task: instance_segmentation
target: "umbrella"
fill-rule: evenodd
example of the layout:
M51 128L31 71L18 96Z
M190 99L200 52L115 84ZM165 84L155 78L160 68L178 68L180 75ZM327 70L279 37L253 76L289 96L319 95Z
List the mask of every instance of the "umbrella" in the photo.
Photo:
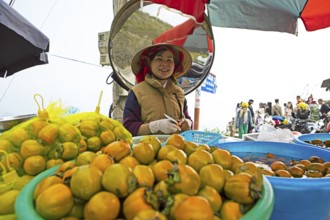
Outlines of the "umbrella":
M329 79L323 80L322 85L321 83L321 88L326 88L326 91L330 91L330 77Z
M195 23L194 19L189 19L184 22L168 30L157 37L153 41L154 44L161 43L168 43L177 45L182 46L192 52L197 52L204 53L213 52L213 48L212 43L210 36L201 25Z
M32 24L15 10L2 0L0 0L0 71L0 77L6 77L24 69L37 65L48 63L48 58L46 52L49 52L49 38L46 36Z
M186 14L194 16L197 20L202 21L201 13L199 10L205 10L205 4L207 5L208 15L212 26L218 27L239 28L255 30L268 31L284 32L292 34L297 34L297 25L298 19L302 20L307 31L313 31L329 27L330 25L330 5L328 0L243 0L194 0L195 7L187 7L187 4L192 4L191 0L183 0L179 1L171 0L151 0L155 3L162 4L179 10Z

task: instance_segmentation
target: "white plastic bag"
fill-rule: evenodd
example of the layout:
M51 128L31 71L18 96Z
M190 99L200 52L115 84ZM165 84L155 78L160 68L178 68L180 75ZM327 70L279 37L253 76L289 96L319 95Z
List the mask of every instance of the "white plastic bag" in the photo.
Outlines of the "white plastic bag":
M268 124L265 124L261 126L261 130L258 136L257 141L264 141L283 142L288 143L293 141L294 137L294 136L290 130L286 128L282 129L281 128L277 128L277 129L272 126Z

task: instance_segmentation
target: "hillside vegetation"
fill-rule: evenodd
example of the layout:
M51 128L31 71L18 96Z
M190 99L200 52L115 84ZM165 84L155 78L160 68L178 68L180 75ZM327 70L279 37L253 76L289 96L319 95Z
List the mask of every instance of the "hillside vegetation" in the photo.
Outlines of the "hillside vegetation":
M127 20L121 29L116 35L113 40L112 56L111 58L114 63L120 68L124 68L129 65L135 53L143 48L152 44L152 40L164 32L172 27L172 26L149 15L140 11L136 11Z

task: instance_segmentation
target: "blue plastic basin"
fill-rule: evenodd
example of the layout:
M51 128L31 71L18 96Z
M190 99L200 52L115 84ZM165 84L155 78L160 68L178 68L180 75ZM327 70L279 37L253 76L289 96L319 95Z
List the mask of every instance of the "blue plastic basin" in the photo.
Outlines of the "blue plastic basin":
M267 178L270 182L274 191L275 202L272 214L269 220L308 220L325 220L330 219L330 178L293 178L273 177L267 176ZM241 155L245 153L271 153L277 155L277 156L290 157L294 159L308 159L312 156L318 156L322 158L326 161L330 161L330 152L319 147L318 148L300 144L296 144L256 141L258 142L231 142L220 144L218 147L229 150L233 155L237 154Z
M314 140L319 139L323 141L328 140L330 140L330 134L328 133L319 133L315 134L304 134L299 136L295 136L294 140L294 143L307 145L309 146L320 147L315 145L304 142L306 141L310 141ZM330 151L330 148L323 148L325 149Z

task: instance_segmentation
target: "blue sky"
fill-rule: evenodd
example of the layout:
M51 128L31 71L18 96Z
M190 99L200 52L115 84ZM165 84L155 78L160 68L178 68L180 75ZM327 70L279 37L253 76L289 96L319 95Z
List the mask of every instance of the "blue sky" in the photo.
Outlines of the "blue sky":
M329 53L330 49L330 28L313 32L306 32L300 21L298 36L284 33L268 32L233 29L213 28L215 40L215 58L211 72L217 76L218 89L216 94L201 93L200 130L216 128L225 129L226 124L234 117L236 103L250 99L255 99L255 110L259 102L267 102L279 98L281 103L295 100L296 95L306 96L312 93L315 98L330 99L330 93L320 88L321 82L325 79L330 77ZM49 64L38 66L25 70L5 79L0 78L0 117L4 116L36 113L38 109L33 97L37 92L45 98L45 105L50 102L60 100L66 106L76 106L82 111L94 111L97 104L100 92L104 91L101 103L101 113L108 115L109 107L112 102L112 87L105 82L112 70L109 66L101 67L99 64L98 33L110 30L113 14L112 1L106 0L91 1L85 0L72 0L68 1L58 0L31 0L27 1L16 0L13 7L50 38ZM195 96L194 92L187 96L190 114L194 117ZM79 62L57 57L58 56L78 60Z

